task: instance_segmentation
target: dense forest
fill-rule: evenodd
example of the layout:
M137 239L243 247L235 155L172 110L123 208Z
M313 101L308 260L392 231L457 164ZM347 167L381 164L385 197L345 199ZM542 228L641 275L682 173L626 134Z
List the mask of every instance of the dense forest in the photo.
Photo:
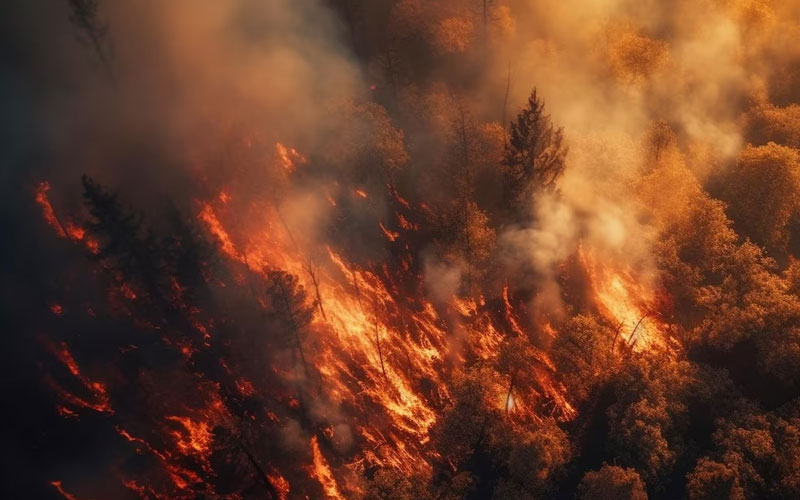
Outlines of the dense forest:
M13 499L144 500L348 499L352 500L559 499L598 500L800 499L800 18L794 0L81 0L10 0L0 7L0 76L2 148L0 152L0 323L4 398L1 497Z

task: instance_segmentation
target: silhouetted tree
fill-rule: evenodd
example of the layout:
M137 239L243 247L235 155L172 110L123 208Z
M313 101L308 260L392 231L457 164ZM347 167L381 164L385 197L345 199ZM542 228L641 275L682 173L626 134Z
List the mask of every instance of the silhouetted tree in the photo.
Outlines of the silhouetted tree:
M107 41L107 28L100 19L98 0L67 0L70 10L70 20L79 30L79 40L90 46L97 56L104 69L113 81L115 77L108 52Z
M299 283L296 276L282 271L268 271L267 276L267 294L271 303L270 317L276 321L275 325L295 349L301 361L305 376L308 377L310 372L303 345L304 341L308 334L308 327L313 316L314 305L308 303L304 289Z
M195 224L183 217L174 205L169 205L166 210L166 218L168 225L168 233L162 240L162 245L167 263L167 271L176 281L180 288L181 298L188 303L198 305L198 301L205 299L208 292L208 283L214 270L219 264L219 256L214 245L208 242Z
M511 124L509 137L502 162L504 169L504 184L507 203L511 203L511 208L517 210L527 208L531 201L531 197L536 191L553 189L557 179L564 172L567 149L563 142L563 131L552 123L549 115L545 113L545 106L534 88L526 105Z
M88 225L89 232L99 241L100 245L96 258L103 260L114 270L131 280L154 301L163 301L162 289L164 265L162 251L155 235L150 231L143 230L141 217L125 210L119 202L117 193L107 190L84 174L82 181L84 189L83 198L92 218Z

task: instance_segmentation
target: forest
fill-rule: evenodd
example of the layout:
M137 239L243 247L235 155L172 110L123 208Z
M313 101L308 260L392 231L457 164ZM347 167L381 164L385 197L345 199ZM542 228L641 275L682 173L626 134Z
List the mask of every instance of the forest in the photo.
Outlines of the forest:
M3 498L57 500L517 500L800 499L800 3L789 0L7 0L0 8L0 228L0 290Z

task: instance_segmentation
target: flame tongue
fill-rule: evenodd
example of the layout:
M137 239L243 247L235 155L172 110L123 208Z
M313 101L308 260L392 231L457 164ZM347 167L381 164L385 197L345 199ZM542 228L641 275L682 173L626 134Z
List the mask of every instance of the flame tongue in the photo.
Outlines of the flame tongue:
M328 498L340 500L344 500L345 497L340 493L339 488L328 464L321 452L316 435L311 440L311 447L313 458L313 468L312 473L319 481L323 487L325 493Z
M628 346L636 350L642 350L665 343L662 332L663 325L659 320L652 305L655 301L653 290L642 284L646 279L641 276L638 280L629 268L615 269L605 262L594 257L591 252L580 246L579 256L589 276L594 297L601 312L618 325L619 336Z

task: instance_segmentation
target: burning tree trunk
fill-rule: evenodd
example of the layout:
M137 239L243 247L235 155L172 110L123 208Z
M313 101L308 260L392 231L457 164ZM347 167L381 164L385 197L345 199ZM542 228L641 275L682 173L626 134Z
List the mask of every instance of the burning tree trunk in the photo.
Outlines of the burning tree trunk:
M318 266L312 261L303 261L302 267L309 276L314 286L316 298L316 303L324 319L327 319L324 309L321 295L319 290L318 271ZM276 214L290 241L293 247L300 253L300 248L294 235L282 214L277 195L273 193L272 199Z
M375 335L375 340L377 349L379 356L380 365L383 376L388 382L388 377L386 373L381 345L380 340L380 332L379 332L377 320L374 321Z
M277 489L270 479L268 475L257 459L244 444L241 439L237 439L237 443L241 451L246 457L248 461L257 473L258 477L264 484L272 500L280 500L281 496Z
M308 263L304 263L303 267L306 272L311 280L314 287L315 294L316 298L316 304L318 307L323 318L323 319L327 320L327 317L323 305L319 287L319 282L318 273L319 269L317 265L313 265Z

